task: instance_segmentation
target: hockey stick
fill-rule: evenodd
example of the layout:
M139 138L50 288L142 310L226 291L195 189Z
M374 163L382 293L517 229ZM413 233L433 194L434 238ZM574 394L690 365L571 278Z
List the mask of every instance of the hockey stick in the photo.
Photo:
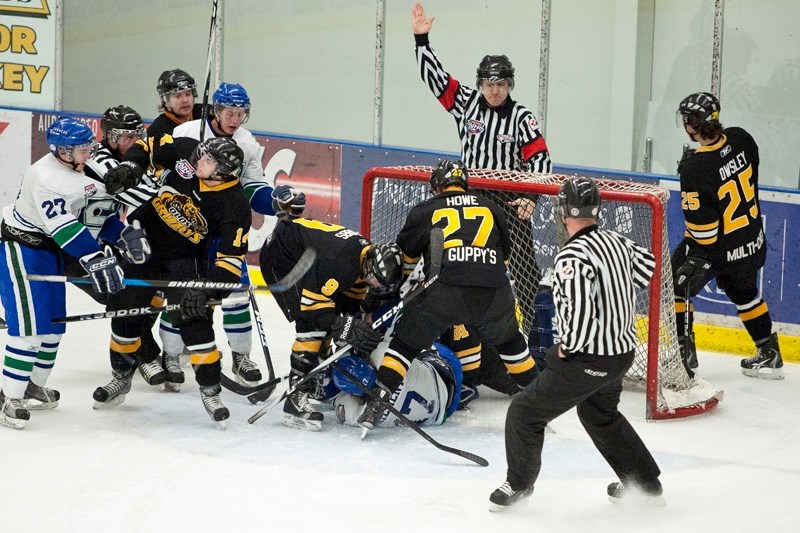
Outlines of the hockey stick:
M423 284L418 286L371 324L372 328L376 330L393 317L411 301L438 279L443 253L443 231L435 227L431 232L431 271L438 264L437 271L426 280ZM246 420L251 425L275 406L297 390L299 386L314 378L319 371L345 355L350 350L350 346L345 344L286 390L278 399L263 407Z
M202 100L201 124L200 128L199 139L201 143L204 141L205 129L208 115L207 110L210 88L211 67L212 57L216 34L215 29L217 16L218 0L212 0L212 11L210 27L205 76L205 83Z
M262 408L253 415L247 419L248 423L252 424L264 415L275 406L297 390L302 385L315 377L320 371L345 355L351 348L349 344L345 344L307 373L290 387L276 400ZM393 317L404 307L438 279L438 275L430 278L421 285L417 287L391 308L372 323L372 328L377 329L387 321Z
M227 376L223 373L221 376L221 384L229 391L242 396L247 396L249 401L253 404L266 400L272 393L277 385L282 382L289 379L289 375L270 379L262 383L255 385L244 385ZM259 399L258 395L268 391L264 398Z
M139 286L165 288L185 288L216 289L237 291L258 290L267 290L278 293L287 291L299 281L312 266L316 258L316 252L309 247L303 253L298 261L286 276L273 284L261 285L193 280L178 281L162 280L124 279L123 283L127 286ZM66 282L77 284L91 284L91 278L75 276L41 275L28 275L27 279L31 281Z
M267 343L266 335L264 329L260 311L255 296L255 291L252 289L249 290L249 298L253 312L254 318L265 358L268 370L268 377L270 380L275 377L273 363L272 365L271 355Z
M180 304L168 304L161 306L149 306L111 311L66 316L52 319L50 323L66 323L111 318L119 318L158 314L162 312L170 312L180 309ZM222 305L222 300L210 300L205 304L208 306ZM248 300L232 299L226 301L233 303L246 301Z
M370 398L377 401L406 425L412 429L435 447L443 451L463 457L484 467L489 465L487 460L475 454L455 448L444 445L437 441L421 428L418 424L411 420L398 410L388 401L382 398L366 386L346 369L336 362L331 365L341 372Z

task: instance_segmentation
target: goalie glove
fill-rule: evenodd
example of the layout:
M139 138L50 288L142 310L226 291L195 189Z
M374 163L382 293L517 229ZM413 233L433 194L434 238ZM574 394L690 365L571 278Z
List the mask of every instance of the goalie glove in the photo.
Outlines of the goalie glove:
M135 163L131 161L126 161L121 163L117 166L108 170L105 175L104 180L106 189L109 194L116 195L126 190L139 184L144 173L143 169Z
M93 253L80 258L80 263L90 276L94 290L99 293L106 293L113 294L118 292L124 288L124 275L110 247L106 246L104 250Z
M711 269L711 263L703 258L695 256L688 256L682 266L677 269L675 276L674 285L675 295L682 296L687 293L691 296L696 295L713 276Z
M368 323L352 315L338 315L333 322L331 329L333 340L340 347L346 344L350 345L355 353L363 357L369 357L371 353L375 350L383 338L383 335L373 329Z
M139 265L147 262L152 254L150 245L146 237L146 232L141 226L138 220L134 220L132 225L127 226L121 231L120 236L116 244L118 248L129 262Z
M306 203L305 194L287 185L281 185L274 188L272 192L272 207L276 217L287 217L290 219L294 219L302 217Z

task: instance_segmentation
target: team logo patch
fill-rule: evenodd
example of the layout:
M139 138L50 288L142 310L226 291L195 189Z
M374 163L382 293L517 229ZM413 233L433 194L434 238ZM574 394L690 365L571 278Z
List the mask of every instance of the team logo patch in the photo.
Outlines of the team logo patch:
M732 149L731 145L726 145L721 151L721 157L724 157L728 155L732 150Z
M89 184L84 187L84 196L93 196L98 193L97 192L97 188L95 184Z
M189 179L193 177L196 170L187 160L181 158L175 165L175 170L181 177L185 179Z
M538 128L538 124L535 118L531 118L530 120L530 124L531 128L535 129Z
M496 140L501 143L513 143L515 140L513 136L511 135L501 134L496 135Z
M469 119L466 124L467 131L471 134L477 134L482 133L485 129L485 125L481 122L473 119Z
M573 279L575 272L573 267L569 265L565 265L561 270L561 277L564 279Z

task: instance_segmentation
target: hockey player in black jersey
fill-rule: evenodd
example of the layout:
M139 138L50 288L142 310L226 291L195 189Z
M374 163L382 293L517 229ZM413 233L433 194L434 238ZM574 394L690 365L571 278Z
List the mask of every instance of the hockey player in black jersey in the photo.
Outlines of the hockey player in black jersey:
M397 238L407 271L423 257L428 266L431 261L430 236L433 227L441 228L445 236L439 279L410 302L396 323L393 337L379 369L377 393L384 399L389 399L399 388L414 358L438 339L454 324L465 324L473 328L484 342L494 345L505 361L514 361L519 371L513 375L519 385L524 386L531 382L538 372L516 320L514 299L505 268L511 245L504 215L499 207L479 195L468 190L468 176L464 163L446 160L440 163L431 174L430 185L435 196L416 205L410 212ZM379 402L371 401L359 421L367 430L378 425L385 413Z
M736 307L738 314L755 345L758 354L741 361L742 373L747 376L769 379L783 379L782 361L777 334L773 330L767 303L762 299L757 283L758 271L765 264L767 249L759 200L759 152L755 141L744 129L737 127L724 128L719 121L720 103L714 95L702 91L686 97L680 104L677 113L686 132L691 140L700 144L699 148L686 154L679 165L681 204L686 224L685 237L672 254L676 317L681 352L690 375L698 365L692 330L691 299L713 278Z
M402 279L401 251L394 245L375 245L356 232L341 226L303 218L292 218L287 215L280 218L268 243L260 251L260 267L266 281L275 282L289 272L308 247L317 252L316 262L293 290L274 294L276 301L288 320L295 323L296 337L291 354L291 383L297 381L318 364L321 356L326 358L331 336L334 342L351 344L358 354L367 357L377 346L383 336L357 316L369 288L382 292L394 292ZM287 398L283 407L284 415L283 424L289 427L314 430L320 430L324 415L314 409L308 400L317 387L312 379Z
M202 104L196 104L195 100L197 96L195 79L186 72L180 69L174 69L162 72L158 79L157 88L160 100L159 110L162 112L147 129L148 136L154 137L164 134L171 134L176 126L202 117Z
M131 219L139 222L154 245L151 260L143 265L130 265L129 277L150 279L183 280L206 279L212 281L238 283L241 278L251 219L250 205L238 180L243 162L243 153L231 138L215 138L202 142L188 138L173 139L168 136L162 138L161 149L155 155L160 166L165 169L157 195L130 215ZM180 310L171 314L172 324L179 328L181 336L188 350L205 408L214 421L222 428L230 413L220 400L221 355L215 343L211 310L207 305L208 300L224 298L230 291L190 288L165 290L168 301L181 304ZM112 365L114 380L94 392L97 407L121 403L131 386L131 378L137 362L130 356L139 346L143 317L112 319ZM109 302L109 309L114 310L148 305L156 290L149 287L128 287ZM214 265L209 269L208 245L214 239L219 239ZM148 143L140 141L140 146L147 150Z

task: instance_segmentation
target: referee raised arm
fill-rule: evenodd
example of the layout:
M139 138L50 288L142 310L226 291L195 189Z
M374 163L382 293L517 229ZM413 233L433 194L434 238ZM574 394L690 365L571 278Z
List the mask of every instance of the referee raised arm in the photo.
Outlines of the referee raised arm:
M655 267L654 255L630 240L613 232L600 230L596 224L600 206L600 194L594 182L587 178L571 178L559 191L559 211L570 237L556 257L553 296L556 308L556 324L562 342L548 351L546 358L547 365L538 378L513 398L506 418L505 444L508 467L506 481L490 495L490 511L500 511L530 496L541 467L545 424L577 405L579 419L597 448L621 480L609 485L607 491L612 502L637 495L649 503L663 505L662 488L658 478L660 471L652 456L633 428L618 409L623 377L632 364L637 340L634 318L635 289L647 287Z

